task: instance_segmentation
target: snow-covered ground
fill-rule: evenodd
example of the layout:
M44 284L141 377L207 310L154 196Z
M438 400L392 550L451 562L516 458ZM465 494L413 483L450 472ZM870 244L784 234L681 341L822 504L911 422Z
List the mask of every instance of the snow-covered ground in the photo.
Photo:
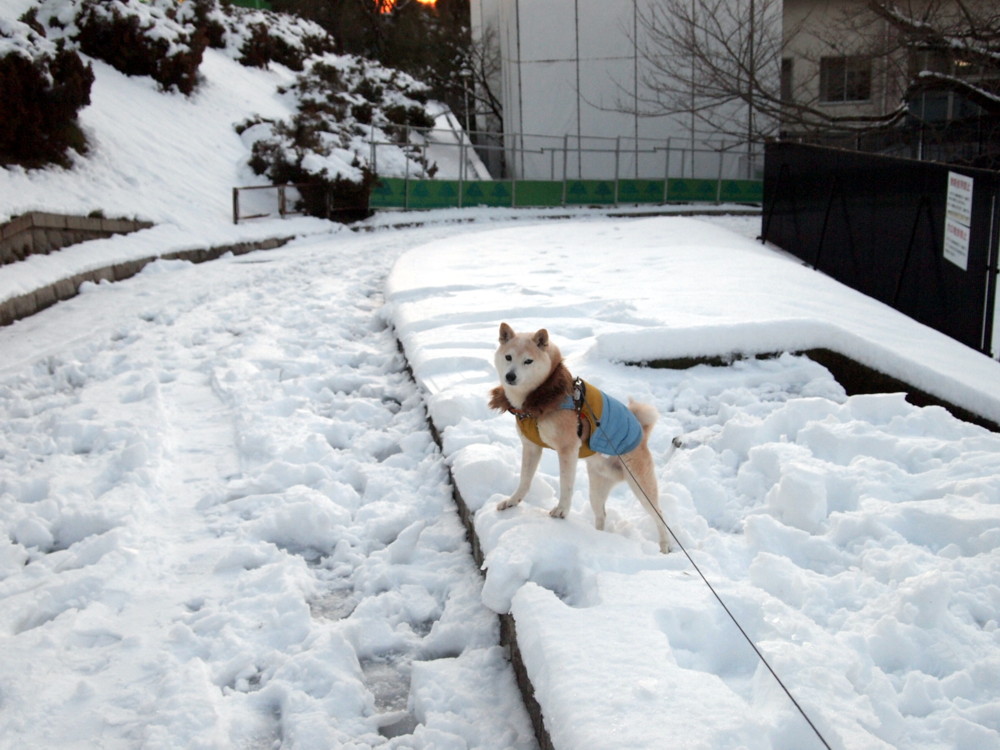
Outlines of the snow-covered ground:
M883 748L1000 748L1000 437L934 408L913 408L898 394L848 397L823 367L794 355L675 372L622 365L647 358L832 348L996 421L1000 365L751 241L758 219L737 217L614 219L577 209L572 220L542 221L553 212L469 211L374 217L363 234L308 218L230 224L230 188L245 183L245 148L231 126L254 112L279 116L289 107L276 92L287 70L249 71L208 50L200 90L189 100L96 64L93 104L80 115L95 148L71 170L0 170L0 204L10 216L30 209L142 216L158 227L0 268L0 301L85 270L135 257L270 236L300 236L286 248L198 265L160 261L125 283L86 285L80 296L0 331L0 747L532 748L534 740L497 638L496 612L509 612L556 748ZM666 519L688 553L659 554L651 521L624 488L611 495L607 531L594 531L583 476L568 519L550 519L557 473L550 456L521 508L494 510L515 484L519 451L511 417L488 412L492 353L501 320L525 330L546 326L576 372L613 394L652 402L662 415L652 438ZM449 469L471 509L487 558L485 584L476 571L450 496ZM694 561L823 736L812 731L695 571ZM425 413L443 434L443 456L430 438ZM0 0L0 11L19 16L23 0ZM397 334L418 382L415 387L395 346ZM666 460L675 435L686 445Z
M452 502L446 469L425 425L425 410L379 310L382 280L402 237L351 236L203 266L160 261L129 282L88 286L81 296L0 331L5 362L0 379L0 599L0 747L203 747L533 747L534 740L498 640L496 616L480 603L481 582Z
M550 519L557 469L548 457L524 506L500 513L494 504L515 486L518 452L512 419L486 409L496 325L547 326L575 371L615 394L650 401L662 412L652 449L663 460L677 434L687 445L657 467L670 527L832 747L998 747L1000 437L894 395L848 397L821 366L793 356L675 372L619 364L691 331L701 295L724 294L700 283L693 257L738 268L749 289L770 282L771 300L784 299L775 271L808 280L814 302L828 294L833 311L879 318L868 300L748 241L755 219L603 219L548 222L434 224L428 227L307 237L283 249L200 265L159 261L131 281L87 286L82 295L0 331L5 363L0 370L3 636L0 654L1 731L10 747L533 747L528 724L499 647L493 611L514 613L521 647L555 747L805 748L823 746L741 637L683 553L659 554L650 520L624 489L612 494L607 531L595 532L582 484L568 520ZM473 511L488 561L482 589L451 502L446 462ZM662 295L654 289L677 274L684 265L692 287L686 295ZM945 345L922 326L898 318L899 336ZM744 342L755 347L754 321L767 322L760 302L745 311ZM424 403L445 439L439 455L424 423ZM409 382L390 324L403 342L421 389ZM646 264L622 268L624 250ZM563 273L571 257L580 273Z
M914 408L899 394L848 397L824 368L797 356L670 372L622 365L622 361L827 346L973 404L995 416L1000 365L748 239L755 227L744 219L658 219L547 223L461 236L416 248L402 257L388 280L388 303L463 497L472 508L486 557L485 603L515 616L522 650L556 747L624 747L775 748L977 748L1000 747L1000 585L1000 436L955 419L940 407ZM662 416L652 440L667 521L689 554L658 555L653 523L624 487L613 494L607 532L597 532L582 488L567 521L551 520L559 467L549 454L525 504L502 512L495 506L515 488L520 451L512 417L489 412L485 395L498 380L491 363L500 320L522 331L546 327L575 372L613 394L655 404ZM743 638L691 563L702 571L824 738L820 740ZM677 435L686 446L666 461ZM718 227L744 228L742 237Z

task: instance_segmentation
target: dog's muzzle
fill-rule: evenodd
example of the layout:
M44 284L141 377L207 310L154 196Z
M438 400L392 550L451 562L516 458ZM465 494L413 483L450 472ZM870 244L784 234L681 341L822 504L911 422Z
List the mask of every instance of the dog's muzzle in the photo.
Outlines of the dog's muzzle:
M517 379L517 375L515 371L509 371L505 377L507 383L511 385L515 384Z

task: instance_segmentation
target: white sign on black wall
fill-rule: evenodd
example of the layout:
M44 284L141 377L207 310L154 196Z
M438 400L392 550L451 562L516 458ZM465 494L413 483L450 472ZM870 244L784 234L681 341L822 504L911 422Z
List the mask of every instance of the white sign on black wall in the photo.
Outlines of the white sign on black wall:
M946 259L964 270L968 270L969 241L972 209L973 178L949 171L946 205L946 215L944 235L943 254Z

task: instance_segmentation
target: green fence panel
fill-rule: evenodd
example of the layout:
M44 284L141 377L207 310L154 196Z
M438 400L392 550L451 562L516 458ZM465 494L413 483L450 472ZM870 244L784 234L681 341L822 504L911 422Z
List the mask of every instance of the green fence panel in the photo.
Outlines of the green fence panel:
M563 197L563 181L546 181L524 180L513 184L514 198L514 207L549 207L562 205Z
M721 185L720 199L725 202L756 203L763 203L763 182L752 180L724 180Z
M664 180L646 180L624 179L619 181L618 188L618 199L620 203L640 204L645 203L662 203L664 196Z
M615 204L615 182L611 180L569 180L566 184L566 196L565 201L567 205L596 205Z
M668 185L667 202L697 202L716 201L718 194L718 181L710 179L670 179Z
M664 203L664 180L621 180L616 184L614 180L526 181L497 181L485 180L462 182L451 180L408 180L401 178L380 178L371 192L369 203L371 209L390 208L421 209L480 206L503 207L530 207L576 205L657 204ZM684 179L672 178L667 183L666 202L717 202L762 203L762 182L750 180Z
M511 183L507 181L473 181L464 183L463 206L510 207L512 202L511 189Z
M459 206L459 182L450 180L412 180L408 182L407 207L415 209L444 208L455 207Z
M398 178L380 178L376 183L369 197L369 208L395 208L404 206L406 181Z

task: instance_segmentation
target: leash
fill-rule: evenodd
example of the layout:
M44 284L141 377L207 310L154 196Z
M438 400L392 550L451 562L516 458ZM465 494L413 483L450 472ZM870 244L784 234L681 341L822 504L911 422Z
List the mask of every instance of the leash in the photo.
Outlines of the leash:
M622 454L618 452L616 456L632 480L632 485L642 493L660 521L678 547L683 553L706 586L762 663L771 674L791 702L826 749L833 750L829 744L800 704L771 665L697 564L691 555L666 521L657 504L653 502L639 483ZM576 402L577 386L580 390L580 399L578 410L581 420L578 424L578 431L582 431L582 414L585 386L579 377L574 383L574 402ZM672 445L676 448L683 447L678 438L673 438ZM601 429L599 421L595 420L597 430ZM616 448L620 448L620 444L615 443ZM611 437L605 432L605 437Z

